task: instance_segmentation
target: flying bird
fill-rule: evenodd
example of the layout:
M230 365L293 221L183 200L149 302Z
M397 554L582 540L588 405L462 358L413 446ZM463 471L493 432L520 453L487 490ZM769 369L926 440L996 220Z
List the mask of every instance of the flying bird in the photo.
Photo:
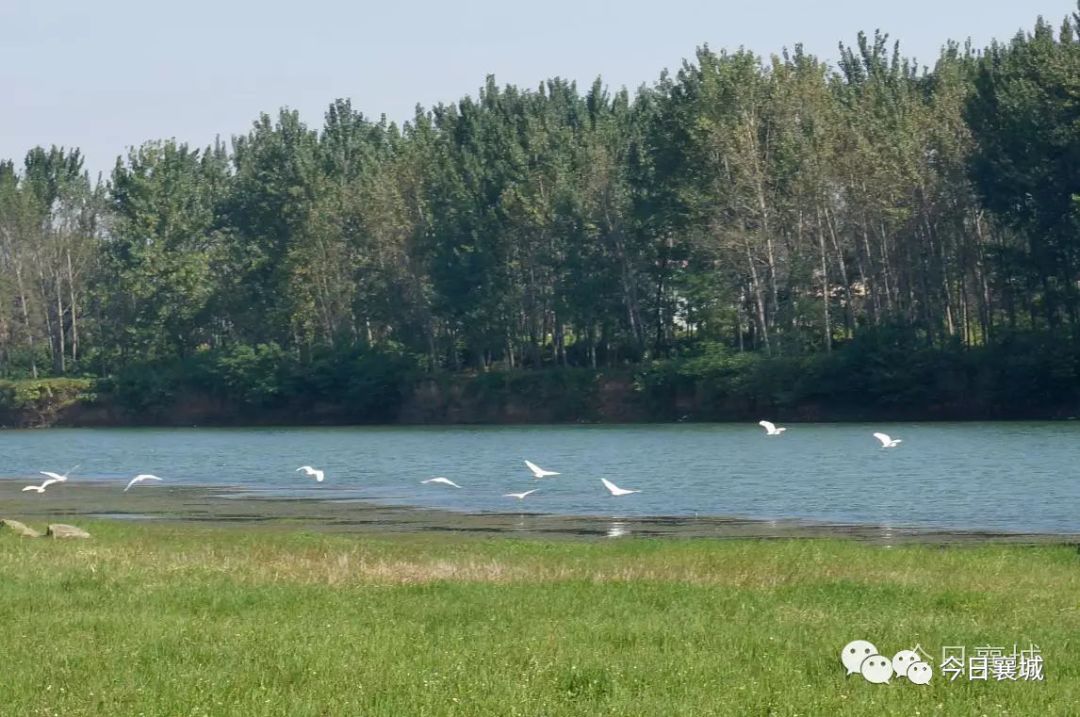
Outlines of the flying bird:
M776 436L780 435L787 430L785 427L777 427L772 422L765 420L761 420L758 425L762 426L766 431L768 436Z
M324 479L324 471L322 470L316 469L310 466L303 466L295 470L298 472L303 472L307 475L315 478L316 482L322 482Z
M129 481L123 492L127 492L134 484L148 480L161 481L164 479L151 474L139 474Z
M888 434L877 432L872 435L882 443L882 448L891 448L895 447L902 442L902 439L892 439Z
M47 479L40 485L30 485L23 488L21 492L26 492L30 491L39 493L43 493L48 486L61 481L54 479Z
M458 488L462 487L449 479L444 477L435 477L425 480L421 481L422 484L441 484Z
M503 498L504 497L509 497L516 498L519 500L524 500L526 496L527 496L538 491L540 489L534 489L518 493L514 493L504 494Z
M543 478L549 476L556 476L561 473L545 470L528 460L525 460L524 463L530 470L537 479Z
M40 471L38 472L46 476L52 480L46 481L45 485L55 482L64 482L68 479L68 475L81 466L76 465L63 474L59 474L48 471Z
M617 497L642 492L639 490L629 490L620 488L613 483L603 478L601 480L604 485L612 495Z

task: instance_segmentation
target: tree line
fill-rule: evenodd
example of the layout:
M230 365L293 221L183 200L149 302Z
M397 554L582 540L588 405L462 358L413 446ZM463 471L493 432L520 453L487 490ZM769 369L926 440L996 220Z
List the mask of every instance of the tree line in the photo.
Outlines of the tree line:
M92 181L78 149L32 148L21 165L0 161L0 377L114 376L134 369L213 360L216 379L227 383L243 366L264 365L273 384L275 367L288 363L298 374L331 356L388 356L424 371L634 365L717 351L784 358L828 354L864 336L893 332L913 348L988 346L1019 331L1071 332L1080 320L1080 14L1054 26L1040 19L1032 31L981 50L950 42L931 68L920 68L881 33L842 46L834 67L796 47L769 58L702 47L682 67L631 93L552 79L533 89L499 85L490 77L476 96L418 111L403 125L368 118L343 99L331 103L320 128L309 127L291 109L260 117L246 134L201 149L171 140L146 142L119 159L109 177Z

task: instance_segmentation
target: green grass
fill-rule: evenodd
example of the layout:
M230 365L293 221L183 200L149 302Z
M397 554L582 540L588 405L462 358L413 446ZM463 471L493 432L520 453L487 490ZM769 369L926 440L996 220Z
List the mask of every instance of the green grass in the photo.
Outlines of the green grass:
M89 542L59 542L0 536L0 713L16 715L572 715L1071 715L1080 700L1080 556L1069 546L875 547L841 540L545 542L519 539L408 535L373 538L277 530L98 523ZM868 638L889 656L918 642L939 661L941 645L1040 645L1046 664L1046 682L946 682L939 673L926 688L899 681L880 686L844 674L837 655L846 641Z

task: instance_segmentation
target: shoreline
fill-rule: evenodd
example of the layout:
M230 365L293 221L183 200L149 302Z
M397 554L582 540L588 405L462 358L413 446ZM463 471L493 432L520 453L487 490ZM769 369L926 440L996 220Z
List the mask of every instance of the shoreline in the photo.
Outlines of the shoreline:
M567 515L527 512L471 512L401 505L386 505L365 500L253 495L251 488L243 486L154 486L126 493L121 501L114 499L122 492L115 483L84 481L39 495L24 495L21 491L26 479L0 478L0 516L28 523L88 520L152 522L255 528L259 529L288 527L321 532L374 534L451 532L506 537L588 539L627 537L679 539L848 539L887 547L909 543L936 544L1065 544L1080 543L1080 533L1040 533L827 522L793 518L758 519L729 516L631 516Z
M387 399L376 404L353 405L337 394L272 396L260 401L223 387L182 382L168 384L166 395L147 400L142 390L114 377L0 379L0 427L213 427L449 426L755 422L764 414L783 422L1068 420L1080 414L1080 399L1072 382L1046 389L1044 399L1032 402L1012 391L1015 381L1002 379L996 364L983 357L985 376L961 391L949 381L915 397L887 386L873 392L852 391L846 377L830 390L805 383L806 372L822 368L808 357L787 359L755 357L737 376L724 378L698 372L683 359L666 359L661 367L641 365L602 368L562 367L401 374L386 385ZM779 375L766 386L758 385L758 373L767 368ZM938 357L947 368L969 356L945 353ZM912 376L915 386L938 381L937 374ZM864 357L855 356L857 368L874 375Z

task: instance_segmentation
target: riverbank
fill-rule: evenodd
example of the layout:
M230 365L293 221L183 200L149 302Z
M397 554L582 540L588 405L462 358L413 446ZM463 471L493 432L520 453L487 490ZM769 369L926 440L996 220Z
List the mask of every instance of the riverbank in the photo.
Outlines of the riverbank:
M0 535L0 606L8 648L0 653L0 702L13 714L473 715L836 714L1065 714L1080 697L1080 669L1068 647L1080 640L1080 616L1073 605L1080 583L1073 546L873 546L838 540L647 540L563 541L473 537L442 532L371 535L316 533L287 524L206 525L101 521L84 523L94 538L67 542ZM948 681L939 671L925 687L894 678L888 686L845 675L838 654L847 641L868 638L888 654L919 644L940 665L942 645L1040 647L1046 680Z
M235 524L251 530L300 529L319 533L388 534L456 534L548 539L651 538L680 539L848 539L888 547L911 543L937 545L1000 543L1038 545L1080 543L1080 534L953 530L908 526L838 523L791 519L761 520L721 516L637 516L559 515L530 511L468 512L383 504L364 500L303 497L247 487L154 486L125 493L119 484L90 481L73 481L40 495L21 493L26 480L0 478L0 518L13 518L25 523L100 520L221 527Z
M762 417L793 422L989 420L1053 420L1080 417L1080 339L1017 333L986 346L911 349L902 341L869 334L828 354L770 357L707 343L668 359L596 369L557 367L428 373L404 356L373 353L305 364L272 352L272 361L257 353L246 364L231 354L206 353L186 361L138 365L106 378L49 378L0 381L0 427L15 427L407 425L607 423L757 421Z

